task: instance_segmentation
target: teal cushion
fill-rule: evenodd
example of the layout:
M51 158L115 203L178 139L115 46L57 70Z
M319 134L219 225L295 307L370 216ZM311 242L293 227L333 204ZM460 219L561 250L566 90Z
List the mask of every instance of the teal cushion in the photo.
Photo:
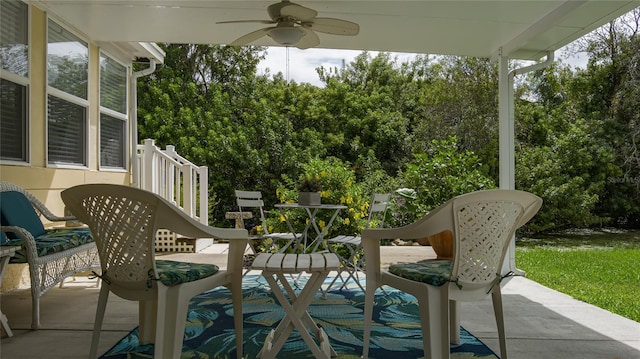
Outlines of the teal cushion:
M452 265L452 261L448 260L431 260L427 261L414 263L402 263L390 265L389 272L400 277L435 286L441 286L450 280Z
M173 286L184 283L194 281L211 276L219 271L219 267L212 264L204 264L184 262L165 260L156 260L156 266L160 280L165 286Z
M94 241L91 232L88 228L60 228L56 229L47 229L43 235L36 237L36 250L38 257L53 254ZM13 239L4 244L23 247L17 251L15 255L10 261L12 263L27 263L26 251L23 243L23 239Z
M34 238L44 234L45 230L41 221L30 202L24 194L16 191L0 192L0 222L5 226L15 226L23 228L30 232ZM7 232L6 236L11 239L16 239L20 237L12 232Z
M0 232L0 245L2 245L6 243L7 242L7 238L4 232Z

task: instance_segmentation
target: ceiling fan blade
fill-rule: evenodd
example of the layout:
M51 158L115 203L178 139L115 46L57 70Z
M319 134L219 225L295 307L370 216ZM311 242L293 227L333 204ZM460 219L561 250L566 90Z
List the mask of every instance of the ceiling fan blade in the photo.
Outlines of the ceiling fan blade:
M302 49L306 49L314 47L320 44L320 40L318 36L312 31L308 29L304 28L299 28L304 31L304 35L295 45L297 48Z
M283 6L280 9L280 16L284 17L288 16L293 17L301 21L309 21L313 19L317 16L317 11L297 4L288 2L284 2Z
M308 22L302 22L302 27L311 29L315 31L336 35L346 35L353 36L359 34L359 25L353 22L348 21L339 19L331 18L316 18Z
M269 27L254 31L242 36L231 43L228 45L235 46L240 46L248 44L264 36L271 30L275 28L276 27Z
M267 20L234 20L230 21L220 21L215 23L218 24L222 24L241 23L256 23L269 24L273 24L277 23L275 21Z

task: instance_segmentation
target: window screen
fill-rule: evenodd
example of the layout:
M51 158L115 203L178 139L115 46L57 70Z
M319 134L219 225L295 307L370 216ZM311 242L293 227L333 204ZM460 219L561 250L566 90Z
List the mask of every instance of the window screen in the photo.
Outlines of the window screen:
M1 159L6 160L27 161L27 140L26 116L27 110L27 88L7 80L0 79L0 151Z
M100 62L100 104L101 108L100 123L100 164L101 168L109 167L114 168L126 168L127 138L126 124L127 116L127 74L128 68L106 55L101 53Z
M48 159L49 163L65 164L79 164L86 165L86 107L82 106L63 100L49 94L48 99Z
M114 60L106 56L101 56L100 63L100 105L120 113L124 114L128 113L126 108L127 102L126 96L127 94L127 68Z
M48 25L47 66L48 90L48 162L55 164L87 165L87 118L88 104L87 97L88 65L88 49L87 44L76 36L49 18Z
M53 87L62 91L86 100L87 96L88 68L88 48L87 44L76 36L53 21L49 18L48 28L47 64L48 76L48 85Z
M2 0L0 3L0 64L1 68L23 77L28 77L28 9L26 4L21 1L15 0Z
M125 127L125 121L105 114L101 114L100 121L100 162L101 166L109 167L124 168L125 166L125 150L126 146Z
M28 45L28 7L24 2L13 0L1 0L0 5L0 68L7 71L0 79L0 159L5 160L27 162L28 158L28 86L29 82Z

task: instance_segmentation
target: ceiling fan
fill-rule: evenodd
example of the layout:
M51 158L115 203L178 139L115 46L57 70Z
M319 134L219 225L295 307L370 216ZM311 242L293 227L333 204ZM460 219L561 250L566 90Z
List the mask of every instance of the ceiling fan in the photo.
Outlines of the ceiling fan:
M263 28L249 33L233 41L230 45L246 45L266 35L270 36L272 39L281 45L288 46L295 46L301 49L305 49L317 46L321 42L315 31L335 35L344 35L353 36L359 34L359 25L353 22L334 18L329 18L317 17L317 11L294 3L288 0L284 0L278 3L271 4L267 9L268 14L271 20L242 20L217 22L218 24L241 23L252 23L275 24L275 26Z

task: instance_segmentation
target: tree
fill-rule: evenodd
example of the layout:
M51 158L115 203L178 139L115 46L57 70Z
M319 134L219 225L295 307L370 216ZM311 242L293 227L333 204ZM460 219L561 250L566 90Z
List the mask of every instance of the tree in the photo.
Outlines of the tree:
M453 136L442 140L432 140L427 153L414 153L412 161L406 164L406 169L402 172L403 184L407 187L413 189L416 194L412 208L415 213L410 217L403 216L402 220L408 222L413 221L455 196L465 193L479 190L495 188L495 182L481 171L482 164L478 156L472 152L459 148L457 137Z
M496 64L487 59L447 56L442 56L430 69L429 82L420 88L419 101L420 117L416 116L412 124L413 138L412 148L414 152L425 152L433 139L443 140L455 135L461 149L471 151L480 156L488 174L493 178L498 179L498 114L497 69Z
M580 116L597 124L597 133L613 151L615 156L613 162L622 172L607 179L605 190L595 211L601 215L611 217L620 225L640 226L640 132L640 91L637 87L640 83L640 7L587 36L578 43L580 49L588 52L590 57L587 69L577 72L568 94L568 100L574 104Z
M301 174L325 174L325 183L342 196L325 198L338 204L348 197L355 203L366 201L373 192L389 192L404 186L417 190L410 218L403 215L391 221L391 225L405 224L457 194L494 186L498 177L497 65L488 59L426 55L401 63L389 53L374 55L364 52L340 68L317 69L324 88L287 81L281 73L270 77L256 75L256 66L263 55L264 48L165 44L165 64L139 83L139 131L141 139L154 138L159 146L174 144L178 152L194 162L209 167L209 188L214 204L210 217L215 222L224 218L224 212L235 209L233 189L262 190L267 207L281 200L295 200L294 183ZM544 197L545 205L530 227L539 230L610 224L640 225L640 41L638 34L640 11L602 28L584 41L584 49L592 54L586 70L575 70L560 63L527 75L516 88L516 186ZM357 231L361 218L342 217L337 229Z

